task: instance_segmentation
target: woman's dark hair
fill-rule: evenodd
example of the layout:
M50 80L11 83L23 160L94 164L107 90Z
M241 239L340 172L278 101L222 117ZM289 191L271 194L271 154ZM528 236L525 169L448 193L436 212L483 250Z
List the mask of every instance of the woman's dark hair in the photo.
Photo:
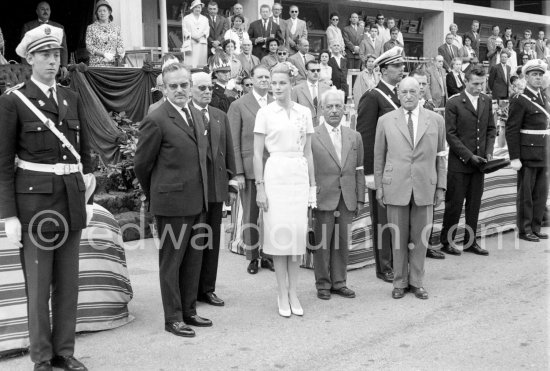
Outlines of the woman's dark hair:
M319 52L319 62L320 60L321 55L325 53L328 54L328 55L330 59L331 53L329 50L325 49Z
M471 68L465 75L466 80L470 81L472 75L474 75L480 77L485 77L486 73L484 68L482 67L476 67L478 66Z
M108 18L110 22L112 22L114 18L113 18L112 14L112 10L109 6L105 5L103 5L99 6L96 10L96 12L95 14L96 20L99 20L99 18L97 14L97 11L103 6L104 6L109 10L110 14L109 13L109 18Z
M329 19L332 20L332 18L336 16L337 17L339 18L339 14L335 12L333 13L331 13Z
M230 39L226 39L228 40L224 40L221 45L223 51L225 52L226 46L231 43L232 43L235 48L236 48L236 44L234 40Z
M278 47L281 45L278 39L274 38L268 38L265 45L266 45L269 51L269 47L271 43L272 42L276 42Z
M231 24L233 25L236 18L239 18L242 22L243 23L245 22L244 17L240 15L233 15L231 18Z
M469 41L473 42L472 38L470 36L466 35L464 35L463 38L463 44L465 44L466 39L471 40Z

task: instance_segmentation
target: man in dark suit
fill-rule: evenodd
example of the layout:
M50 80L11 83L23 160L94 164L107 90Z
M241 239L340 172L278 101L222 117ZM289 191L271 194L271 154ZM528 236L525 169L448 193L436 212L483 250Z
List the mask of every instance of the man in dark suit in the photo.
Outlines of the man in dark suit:
M397 47L384 53L375 61L375 66L380 66L381 79L376 88L366 92L362 97L359 103L357 118L357 131L361 134L364 148L364 170L366 177L366 183L369 190L369 202L371 214L373 243L377 277L387 282L393 282L391 236L389 230L382 227L387 224L386 210L376 202L376 192L374 186L374 144L378 119L383 115L400 107L400 102L397 96L397 84L402 80L404 60L401 54L401 48Z
M210 30L208 37L208 56L212 55L211 48L219 48L224 39L225 32L228 30L226 19L222 16L218 14L218 4L214 1L210 1L208 4L208 18L209 22Z
M445 41L446 40L444 44L438 47L438 55L443 56L444 60L444 67L447 72L450 72L452 68L452 60L458 56L458 49L453 43L454 37L451 33L447 33Z
M207 160L208 182L208 209L205 222L210 228L208 239L203 253L202 264L199 283L198 300L216 306L224 306L224 301L215 295L215 286L217 274L223 205L225 201L230 205L235 201L238 190L236 180L232 185L231 180L235 174L235 168L234 153L229 122L225 113L207 104L211 101L213 88L211 76L203 71L192 74L192 103L189 107L194 117L200 117L201 131L205 132L208 141Z
M472 42L471 41L471 46L475 51L476 55L479 59L479 51L480 39L479 30L480 24L479 26L479 21L473 19L471 27L471 30L465 33L465 36L469 36Z
M202 257L202 251L195 236L203 231L197 226L203 222L208 203L208 185L206 160L208 141L200 124L201 117L189 111L190 71L181 63L173 63L163 68L163 79L166 89L167 101L160 107L144 118L140 127L140 136L136 150L134 170L148 200L151 213L155 215L160 242L159 257L159 271L161 294L164 312L165 330L177 336L193 337L195 333L188 325L207 327L212 325L212 321L197 315L196 304Z
M332 81L333 85L338 89L343 91L345 95L346 102L349 89L347 82L347 65L346 58L341 53L342 51L340 45L335 42L331 47L332 52L328 64L332 69Z
M32 69L32 75L29 81L16 86L0 97L0 125L2 129L0 144L0 218L5 220L5 228L8 239L15 245L21 248L21 260L25 277L28 308L28 325L30 344L30 358L35 364L35 370L51 370L53 366L71 370L86 370L85 366L73 357L74 352L78 294L79 250L81 232L86 225L85 188L82 173L92 173L92 166L88 128L79 97L74 91L56 85L55 78L59 68L63 34L63 29L48 25L42 25L28 31L16 49L17 54L28 61ZM81 157L77 158L60 140L22 101L18 93L23 95L65 136ZM51 323L49 304L51 296Z
M281 29L279 26L269 19L270 11L270 6L264 3L260 8L261 19L252 22L248 30L249 37L253 44L253 50L252 54L260 59L268 53L266 41L271 38L276 38L281 46L284 42Z
M345 105L343 92L330 90L321 95L321 105L325 120L324 124L316 127L311 142L317 188L317 207L314 211L316 219L315 233L322 241L315 241L321 247L315 251L313 256L317 295L320 299L329 300L332 293L348 298L355 298L355 292L347 287L347 270L349 250L349 230L354 217L363 207L365 199L365 179L363 171L363 146L360 134L340 124L344 113Z
M489 87L492 93L492 99L507 99L508 97L509 84L511 73L511 67L507 63L508 59L511 55L504 49L500 54L500 64L491 67L488 81Z
M363 39L364 31L364 27L361 27L358 25L359 17L357 13L352 13L350 17L350 25L343 28L342 32L342 36L344 40L346 56L347 56L348 66L347 64L348 69L361 69L360 46Z
M465 91L448 99L445 111L446 136L449 147L448 162L447 189L445 200L445 208L440 240L443 245L441 251L454 255L460 255L461 251L455 248L454 240L460 217L465 199L465 220L466 224L463 247L464 251L487 256L488 252L477 244L476 235L477 225L484 186L484 176L479 167L492 158L493 149L496 133L496 129L493 117L491 98L481 93L486 77L484 69L476 66L467 73L465 82L466 86Z
M548 239L548 234L541 231L542 223L549 191L548 174L549 133L548 116L550 106L542 88L544 74L547 68L546 64L540 60L532 60L523 65L522 72L526 80L526 87L523 94L513 97L510 102L508 120L506 124L506 136L512 169L518 171L517 212L517 225L519 233L519 238L531 242L538 242L542 239Z
M253 84L253 90L232 103L229 109L228 114L235 154L236 174L235 180L238 184L243 210L242 224L251 227L243 229L243 241L245 248L246 259L250 261L246 271L251 274L257 274L259 263L261 267L273 270L273 261L266 255L260 254L258 228L252 227L257 225L259 211L256 201L256 188L253 167L254 127L256 115L260 107L264 107L274 100L268 93L270 85L270 77L269 70L263 65L255 66L251 73ZM267 159L268 155L266 151L263 158Z
M62 46L61 52L60 69L61 77L64 78L67 76L68 72L67 68L68 62L68 52L66 40L66 35L64 29L62 25L56 22L50 20L51 12L50 6L47 1L42 1L37 4L36 12L38 19L25 23L23 26L21 34L21 39L29 31L43 24L46 24L63 29L63 34L61 46ZM22 63L27 63L24 57L22 59Z

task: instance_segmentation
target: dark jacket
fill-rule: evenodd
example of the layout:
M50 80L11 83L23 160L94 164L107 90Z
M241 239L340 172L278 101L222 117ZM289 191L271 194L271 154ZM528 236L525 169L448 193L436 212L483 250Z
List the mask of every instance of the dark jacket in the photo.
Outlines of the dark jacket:
M439 55L443 56L444 60L444 68L449 72L452 68L452 62L453 56L450 52L447 43L444 43L444 44L438 47L438 55ZM454 55L454 57L458 57L459 55L459 50L455 45L451 44L451 47L453 51Z
M465 83L464 79L460 78L462 79L462 83L461 87L458 87L453 71L446 74L446 83L448 95L450 97L457 94L461 92L465 89Z
M225 113L227 113L230 106L232 102L236 100L236 98L227 96L225 93L225 89L220 84L214 84L214 89L212 93L212 99L210 105L220 110Z
M262 37L268 39L273 35L278 40L280 45L283 45L284 41L280 27L270 19L268 19L267 31L263 26L263 20L259 19L251 23L248 30L249 37L252 43L253 47L252 54L259 58L261 60L264 56L268 54L268 46L265 42L256 43L256 38Z
M505 66L506 70L506 76L505 78L504 73L501 62L497 65L491 67L489 77L488 83L491 90L493 99L508 99L508 87L510 79L511 71L511 67L507 65Z
M332 69L332 82L335 87L340 90L344 91L346 98L348 94L347 73L348 69L347 68L347 59L344 57L341 58L339 67L337 63L333 56L329 60L328 64Z
M227 27L227 23L226 19L222 16L218 15L216 17L216 23L214 24L210 15L205 15L208 19L210 28L208 39L208 53L211 55L210 50L212 47L212 42L216 40L220 42L220 45L224 41L224 37L225 33L228 29Z
M47 21L49 25L63 29L63 37L61 46L64 48L61 50L60 67L67 67L68 63L68 52L66 40L66 33L63 26L57 22L51 21ZM33 29L38 27L43 24L37 19L32 21L25 23L22 28L21 39L24 37L25 33ZM27 60L23 58L24 62Z

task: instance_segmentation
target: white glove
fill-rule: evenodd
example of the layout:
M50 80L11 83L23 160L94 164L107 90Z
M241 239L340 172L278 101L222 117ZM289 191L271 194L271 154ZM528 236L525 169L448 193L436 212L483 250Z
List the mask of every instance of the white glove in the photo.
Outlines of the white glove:
M105 53L104 54L104 59L106 62L110 62L114 60L114 54L112 53L107 52Z
M8 240L16 246L20 248L22 247L21 239L22 237L22 229L20 221L17 217L12 217L5 219L5 230Z
M513 159L512 161L511 159L511 167L513 170L518 171L521 169L522 165L521 160L517 159Z
M317 187L315 186L310 186L309 191L308 203L308 207L315 208L317 207L317 201L316 197L317 191Z

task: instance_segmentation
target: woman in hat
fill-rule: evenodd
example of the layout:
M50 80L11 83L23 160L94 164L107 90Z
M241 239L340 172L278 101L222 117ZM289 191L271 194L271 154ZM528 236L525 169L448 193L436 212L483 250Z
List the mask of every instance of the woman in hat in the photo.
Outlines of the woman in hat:
M96 4L95 11L96 21L87 27L86 36L86 47L90 55L89 66L115 66L117 59L123 58L125 52L121 34L120 27L113 24L112 8L106 0L99 0Z
M224 35L224 40L233 40L235 43L235 54L238 55L242 52L241 47L242 42L246 40L250 40L248 33L243 31L242 26L244 22L244 17L240 15L234 15L231 19L232 28L226 31Z
M207 39L209 35L210 28L208 20L205 16L201 15L203 4L200 0L195 0L191 3L190 10L191 8L191 13L185 16L182 21L183 36L190 37L191 41L191 54L190 63L192 67L204 67L207 63Z
M280 45L278 40L274 38L271 38L266 41L266 44L268 48L269 54L268 54L261 59L261 64L264 64L269 70L278 63L277 56L277 51Z

